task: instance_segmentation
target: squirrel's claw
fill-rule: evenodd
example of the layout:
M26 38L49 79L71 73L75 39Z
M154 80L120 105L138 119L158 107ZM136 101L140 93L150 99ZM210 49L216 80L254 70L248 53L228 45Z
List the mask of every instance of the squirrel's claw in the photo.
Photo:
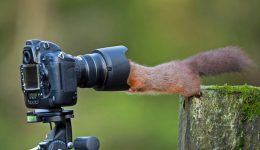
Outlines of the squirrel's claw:
M128 90L128 92L132 92L130 93L134 92L130 87Z

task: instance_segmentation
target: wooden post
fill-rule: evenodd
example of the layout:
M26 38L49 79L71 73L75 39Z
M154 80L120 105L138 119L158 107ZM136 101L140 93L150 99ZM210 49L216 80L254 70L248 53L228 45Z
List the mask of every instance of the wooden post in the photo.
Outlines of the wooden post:
M198 98L194 97L190 98L180 97L179 122L179 137L178 150L209 150L213 149L218 150L240 150L260 150L260 88L251 86L231 86L225 85L223 86L202 86L202 96Z

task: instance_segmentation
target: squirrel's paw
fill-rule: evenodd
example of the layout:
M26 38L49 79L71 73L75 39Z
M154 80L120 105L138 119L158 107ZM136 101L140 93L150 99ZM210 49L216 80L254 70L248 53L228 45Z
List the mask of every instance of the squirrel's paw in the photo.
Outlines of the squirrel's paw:
M128 92L132 93L135 92L133 89L129 88L128 91Z
M136 88L130 87L128 90L128 92L132 93L139 92L143 92L145 91L141 88Z
M128 83L130 87L128 91L132 93L135 92L140 92L144 91L143 88L144 90L144 86L143 82L140 82L142 81L135 79L131 79L133 80L129 80Z
M203 94L201 91L197 93L194 95L188 97L190 98L195 97L198 98L199 98L204 95Z
M194 96L198 98L200 98L203 94L201 91L199 92L195 95Z

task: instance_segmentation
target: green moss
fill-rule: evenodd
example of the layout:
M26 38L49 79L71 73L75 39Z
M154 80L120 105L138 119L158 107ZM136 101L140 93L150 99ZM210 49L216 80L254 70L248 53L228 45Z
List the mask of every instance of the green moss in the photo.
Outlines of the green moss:
M257 87L249 85L245 85L231 86L226 84L224 85L214 85L206 86L202 86L202 89L209 90L217 90L221 91L225 93L229 93L231 94L239 92L239 93L243 93L250 94L255 92L259 94L260 92L260 87Z
M251 86L247 85L234 86L226 85L218 86L220 85L214 85L210 86L202 86L202 89L205 90L212 90L216 91L216 90L221 93L226 95L227 94L237 94L237 95L243 104L241 108L243 113L243 121L251 120L254 116L260 116L260 87Z

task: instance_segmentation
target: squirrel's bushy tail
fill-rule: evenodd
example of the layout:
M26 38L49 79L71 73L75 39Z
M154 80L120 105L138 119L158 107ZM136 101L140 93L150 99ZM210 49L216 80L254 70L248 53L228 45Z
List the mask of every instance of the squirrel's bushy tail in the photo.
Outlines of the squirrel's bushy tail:
M241 48L237 47L224 47L226 48L221 48L214 50L208 52L200 53L185 60L183 61L189 64L194 71L198 71L199 75L201 76L216 75L224 73L233 72L240 72L244 71L253 65L253 61L243 52Z

